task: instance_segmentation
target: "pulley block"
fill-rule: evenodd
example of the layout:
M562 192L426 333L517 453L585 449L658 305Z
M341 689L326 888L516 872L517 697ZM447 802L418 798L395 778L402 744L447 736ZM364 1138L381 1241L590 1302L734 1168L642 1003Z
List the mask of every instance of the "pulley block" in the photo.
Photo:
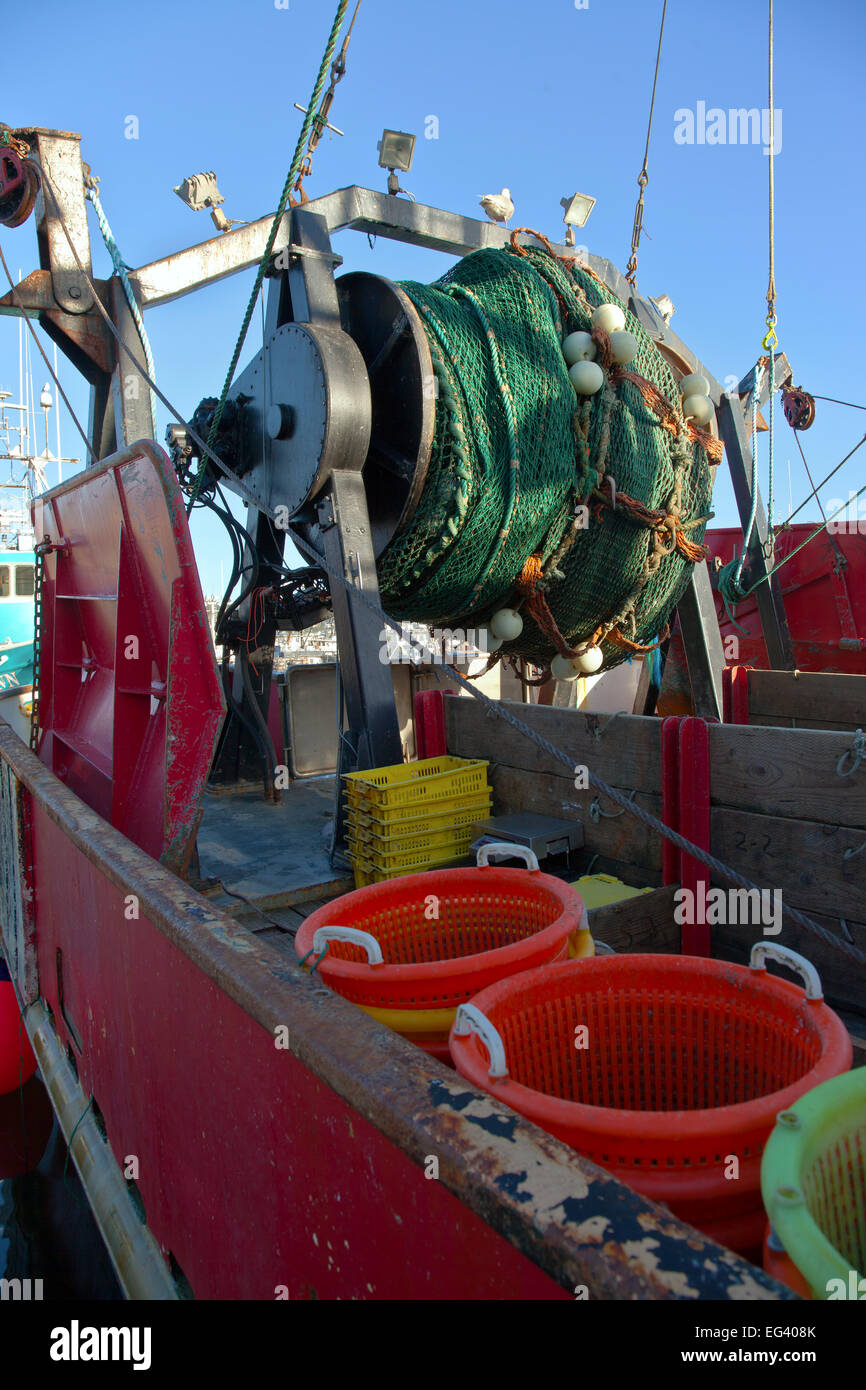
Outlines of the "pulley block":
M0 149L0 224L10 227L17 227L25 221L33 209L40 186L39 176L35 165L28 158L22 158L12 146L2 145Z

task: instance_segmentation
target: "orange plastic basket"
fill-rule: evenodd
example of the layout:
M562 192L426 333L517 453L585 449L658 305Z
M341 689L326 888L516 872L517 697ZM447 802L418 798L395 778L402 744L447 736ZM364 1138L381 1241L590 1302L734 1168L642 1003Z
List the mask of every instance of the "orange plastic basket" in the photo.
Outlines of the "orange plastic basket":
M749 1253L760 1252L764 1221L760 1192L760 1157L777 1113L814 1085L849 1068L853 1049L843 1022L821 1000L820 982L810 964L786 949L763 942L753 947L751 967L693 957L652 955L604 956L535 970L490 986L459 1012L450 1039L453 1061L464 1076L649 1196L727 1244ZM766 974L767 955L806 973L808 990Z
M498 851L514 855L521 847L486 845L479 852L479 865L421 873L358 889L317 910L307 918L294 939L299 957L328 948L317 966L326 984L356 1004L384 1009L419 1010L454 1008L502 976L538 966L561 955L572 932L588 931L586 910L580 896L564 882L540 872L533 854L534 869L492 867L486 861ZM337 939L346 928L365 934L352 940Z

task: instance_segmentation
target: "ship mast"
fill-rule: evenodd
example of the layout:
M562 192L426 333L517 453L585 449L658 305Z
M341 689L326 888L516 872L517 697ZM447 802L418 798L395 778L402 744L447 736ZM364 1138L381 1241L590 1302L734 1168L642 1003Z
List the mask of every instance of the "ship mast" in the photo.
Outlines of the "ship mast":
M48 487L47 464L57 464L58 482L62 481L62 464L77 465L81 460L62 456L61 449L59 407L46 381L38 400L44 419L44 448L37 453L38 428L36 418L37 403L29 354L29 340L23 340L23 324L19 319L19 371L18 400L14 400L12 391L0 387L0 463L9 463L9 475L0 484L0 548L24 550L32 549L33 538L29 504ZM49 416L52 409L56 411L56 454L49 449ZM54 345L55 376L57 372L57 349Z

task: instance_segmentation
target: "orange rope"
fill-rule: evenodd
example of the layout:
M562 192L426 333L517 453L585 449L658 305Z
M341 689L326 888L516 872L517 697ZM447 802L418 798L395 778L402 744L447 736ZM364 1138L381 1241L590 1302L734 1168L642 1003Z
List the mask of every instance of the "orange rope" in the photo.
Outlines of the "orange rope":
M612 641L618 646L634 654L645 654L658 648L670 636L670 629L667 623L656 643L646 645L637 643L625 638L618 628L614 628L606 634L606 640Z
M692 563L696 563L706 558L708 551L707 547L689 540L681 527L676 524L676 519L672 514L659 510L648 509L641 503L617 487L616 494L616 509L622 509L637 522L655 530L662 538L665 531L673 530L675 537L675 548L681 555ZM599 516L603 506L611 507L609 479L606 478L594 494L598 499L592 514Z

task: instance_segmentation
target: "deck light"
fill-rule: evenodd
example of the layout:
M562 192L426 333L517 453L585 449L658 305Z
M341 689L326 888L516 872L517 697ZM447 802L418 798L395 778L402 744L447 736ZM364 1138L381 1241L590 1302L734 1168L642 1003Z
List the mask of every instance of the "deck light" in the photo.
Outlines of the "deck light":
M575 243L574 236L574 227L584 227L597 199L579 193L561 198L561 205L565 211L563 219L567 227L565 244L572 247Z
M412 168L416 138L413 134L392 130L386 128L377 146L379 154L379 166L389 170L388 189L389 194L396 194L401 191L397 171L407 172Z

